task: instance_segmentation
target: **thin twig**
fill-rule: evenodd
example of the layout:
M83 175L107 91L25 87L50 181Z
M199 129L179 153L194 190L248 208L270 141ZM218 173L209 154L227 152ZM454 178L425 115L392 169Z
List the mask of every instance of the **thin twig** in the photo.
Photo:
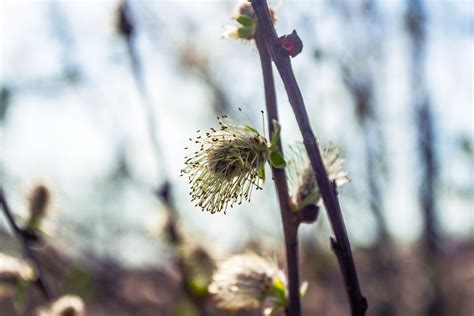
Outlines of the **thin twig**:
M352 315L364 315L367 308L367 302L361 292L353 259L350 245L336 193L335 186L330 181L327 175L316 139L310 126L302 95L294 75L289 57L281 48L278 44L278 38L270 17L267 4L265 0L252 0L252 5L257 17L266 45L283 81L291 105L303 137L304 143L325 205L332 225L335 236L332 243L343 275L350 304Z
M207 314L205 303L205 298L201 298L194 295L188 284L190 277L190 273L187 268L185 263L185 259L180 253L179 249L184 242L183 237L178 228L178 212L172 198L171 185L167 178L167 171L162 162L163 158L158 136L156 122L154 116L153 105L146 89L144 70L136 45L136 28L135 21L133 20L128 1L124 1L119 8L119 28L125 40L127 47L130 60L130 65L136 85L142 99L143 106L146 113L148 133L150 137L156 161L163 174L164 182L161 186L154 191L155 196L164 203L168 218L168 222L166 228L166 232L175 250L177 250L176 257L176 264L181 274L181 280L180 285L185 295L194 306L200 316L206 316Z
M301 315L300 297L299 288L298 253L298 229L299 223L289 204L289 197L287 184L285 170L272 167L272 172L279 201L281 217L283 226L285 241L287 266L288 272L289 304L286 313L290 316L297 316ZM265 92L265 97L268 121L269 135L273 135L274 130L273 120L278 121L278 116L276 96L272 68L271 59L262 34L259 28L257 28L256 37L256 42L260 57L262 69ZM278 139L277 144L278 148L282 151L281 140Z
M199 316L204 316L208 315L205 303L205 298L199 297L193 294L193 292L188 283L191 277L189 269L187 269L185 259L179 249L184 243L183 237L178 228L177 221L177 216L178 212L172 197L171 185L169 181L165 181L160 190L156 194L166 206L168 210L168 221L165 229L172 245L178 250L176 256L176 263L182 275L180 285L185 294L197 310Z
M15 237L21 245L24 255L30 262L34 267L36 271L37 276L34 282L45 298L49 301L52 297L51 292L45 281L44 274L42 268L33 251L30 247L30 243L28 238L26 232L17 225L15 221L8 203L4 194L3 188L0 187L0 204L3 210L7 220L13 232Z
M441 290L440 259L442 250L441 245L441 237L439 223L437 216L438 204L436 197L436 188L438 183L439 171L436 148L437 140L436 130L432 107L424 75L427 50L427 7L422 0L408 1L405 16L405 21L410 41L411 73L412 99L414 120L416 124L416 137L420 167L421 167L418 195L423 216L422 244L423 250L422 254L427 266L426 270L430 280L427 298L424 309L427 315L447 315L446 301Z

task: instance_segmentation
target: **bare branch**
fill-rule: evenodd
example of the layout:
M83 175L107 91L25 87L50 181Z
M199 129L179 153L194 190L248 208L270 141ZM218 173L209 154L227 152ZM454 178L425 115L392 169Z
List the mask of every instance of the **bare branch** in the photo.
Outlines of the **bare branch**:
M293 213L289 204L289 197L285 170L272 167L272 172L280 206L280 210L284 233L288 274L289 302L286 313L291 316L297 316L301 315L300 297L299 288L298 255L298 227L299 223L295 214ZM256 42L260 57L264 83L269 135L273 134L275 128L273 122L278 120L278 116L276 96L272 68L271 59L264 40L261 30L257 27L256 38ZM278 138L277 145L280 150L282 149L281 142Z
M337 196L333 185L330 181L327 175L316 139L310 126L302 95L294 75L288 53L284 50L278 42L278 37L271 20L267 4L265 0L252 0L252 5L256 14L262 34L269 52L281 76L302 135L307 152L325 205L336 237L332 244L337 256L344 279L351 307L352 315L364 315L367 308L367 302L360 289L350 245Z

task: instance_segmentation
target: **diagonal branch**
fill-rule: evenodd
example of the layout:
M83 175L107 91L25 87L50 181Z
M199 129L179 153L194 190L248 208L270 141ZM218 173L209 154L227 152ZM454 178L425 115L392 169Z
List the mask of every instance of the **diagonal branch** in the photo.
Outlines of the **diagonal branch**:
M335 237L332 241L333 249L336 253L345 284L351 307L352 315L364 315L367 308L367 302L360 290L357 274L345 225L334 185L330 181L327 175L319 148L309 122L302 95L294 75L288 54L284 52L278 42L278 38L270 17L267 4L265 0L252 0L252 5L257 17L259 25L267 47L283 81L291 105L301 132L303 137L304 143L325 205L331 222Z
M44 280L44 274L42 268L33 251L30 247L30 242L27 235L24 230L19 227L16 223L8 203L7 202L3 189L0 186L0 204L3 210L6 217L7 221L11 228L13 232L15 237L21 245L24 255L33 265L37 273L37 277L34 282L45 298L49 301L52 297L51 292Z
M289 197L285 170L272 167L272 172L279 201L281 216L285 238L286 256L288 274L289 300L289 304L286 313L290 316L297 316L301 315L300 297L299 288L298 255L298 227L299 223L289 204ZM260 28L257 28L256 37L256 42L260 57L264 82L265 96L269 133L270 136L274 133L274 128L273 121L278 121L277 103L272 68L271 59L262 34ZM280 151L282 148L280 138L276 143Z

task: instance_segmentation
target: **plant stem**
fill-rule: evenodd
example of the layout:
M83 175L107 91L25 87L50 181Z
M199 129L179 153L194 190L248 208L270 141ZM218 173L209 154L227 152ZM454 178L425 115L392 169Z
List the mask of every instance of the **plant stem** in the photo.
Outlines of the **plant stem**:
M5 196L2 188L0 186L0 204L3 210L9 224L16 238L21 245L24 255L33 265L35 269L37 274L37 278L34 282L45 298L49 301L52 297L51 292L44 280L44 274L42 268L33 251L30 247L29 241L24 231L17 225L15 221L8 203Z
M285 241L287 266L289 295L289 303L286 312L288 316L301 316L301 311L299 285L298 256L298 229L299 223L289 204L289 197L287 184L285 170L272 167L272 173L278 197ZM273 120L278 121L278 116L276 96L272 68L271 59L264 40L261 30L257 27L256 38L256 42L260 57L262 69L265 92L265 96L269 134L272 135L274 131L274 127ZM278 148L282 151L281 140L278 139L277 144Z
M294 75L289 57L281 48L277 42L278 37L270 17L267 4L265 0L252 0L252 5L257 17L262 36L264 39L268 50L281 76L298 124L303 137L304 143L325 205L331 222L335 237L332 241L333 249L336 254L345 283L348 296L351 307L352 315L364 315L367 308L367 302L361 292L349 242L338 199L337 200L335 185L331 183L327 175L316 139L310 126L302 95Z

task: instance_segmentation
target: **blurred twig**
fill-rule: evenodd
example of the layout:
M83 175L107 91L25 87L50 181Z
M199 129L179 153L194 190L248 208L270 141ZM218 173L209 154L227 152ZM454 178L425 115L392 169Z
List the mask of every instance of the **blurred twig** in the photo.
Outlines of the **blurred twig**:
M184 241L182 236L177 226L177 211L173 201L171 189L171 184L167 181L165 181L160 189L156 194L165 204L167 209L169 209L168 220L167 224L165 228L168 236L175 249L178 249L182 246ZM190 288L188 283L191 277L186 265L185 259L182 253L178 250L177 259L177 265L182 275L181 282L181 287L188 298L193 304L199 312L199 315L203 316L208 315L202 298L196 297Z
M258 19L266 45L282 79L301 132L303 136L304 142L312 167L335 234L335 238L331 238L333 249L337 255L341 270L346 284L346 288L349 298L353 315L364 315L367 308L367 302L361 292L349 242L334 184L329 181L315 137L310 126L302 95L294 75L289 57L281 48L278 44L278 37L271 20L267 4L265 0L253 0L252 4Z
M142 97L142 102L146 112L148 132L151 138L153 149L155 153L157 164L162 157L161 153L154 116L153 106L148 96L144 79L143 70L137 49L135 44L136 28L129 5L127 1L123 1L119 7L118 16L117 27L126 42L131 64L131 68L138 89ZM172 198L171 186L170 182L166 179L166 168L162 167L164 174L164 181L162 185L154 190L154 195L165 204L168 220L166 227L166 233L176 252L176 263L181 275L181 287L186 296L202 316L207 315L203 299L195 296L188 285L190 277L189 271L186 267L185 261L179 249L183 244L183 238L178 228L178 213ZM163 166L162 162L158 165Z
M151 143L156 156L155 158L157 162L161 159L161 153L154 116L153 106L150 100L146 89L146 85L144 79L143 67L137 50L135 41L136 39L136 26L129 5L127 1L123 1L118 10L118 15L117 26L118 30L125 40L130 61L130 65L136 85L141 97L144 110L146 114L148 133L151 139ZM165 167L161 169L165 172Z
M370 209L376 221L377 243L382 244L390 239L386 222L383 213L384 206L383 199L383 186L381 186L381 176L385 168L384 161L384 142L377 111L376 89L374 85L375 71L377 64L373 65L372 61L378 62L381 58L379 53L383 39L383 23L375 1L369 0L360 3L356 14L349 6L353 3L343 0L330 2L341 16L341 20L344 24L343 28L345 31L347 44L344 46L343 53L338 55L337 61L343 78L343 82L353 97L356 121L360 128L363 136L367 174L366 176ZM353 34L359 32L364 34ZM364 41L360 39L363 35ZM360 23L361 28L357 27Z
M432 283L430 287L430 293L427 298L426 315L445 315L444 302L440 287L439 265L440 249L440 232L436 216L437 209L435 192L438 179L438 168L435 147L436 138L431 103L425 86L424 75L425 71L424 66L426 46L426 21L427 17L422 0L412 0L407 2L407 9L405 20L411 43L411 63L413 94L414 118L416 123L417 143L422 173L419 182L419 194L424 222L422 241L425 259L428 269L429 277Z
M348 53L342 54L350 58L341 58L339 62L341 71L343 75L343 81L353 98L356 121L362 133L365 153L366 171L366 178L368 191L369 205L375 220L377 233L373 251L375 255L371 256L374 278L384 278L387 285L386 291L388 299L372 304L372 312L376 315L391 315L395 313L397 308L396 301L400 295L400 285L397 279L399 267L395 257L395 248L391 239L383 212L384 206L382 179L385 168L384 142L377 109L376 84L376 69L381 60L380 51L384 39L383 24L376 2L371 0L361 3L360 13L352 13L347 7L347 1L340 1L341 13L345 24L354 19L354 23L360 23L362 27L358 31L364 34L368 39L354 41L354 29L343 27L347 30L349 46Z
M64 68L63 70L65 78L70 82L75 83L81 80L83 76L80 65L76 62L75 55L74 38L71 31L69 22L61 7L61 3L56 0L50 2L49 21L51 24L51 33L56 36L62 48L61 55L62 63Z
M181 64L185 70L195 73L208 87L212 93L213 97L213 107L216 114L220 115L229 113L230 107L229 101L225 90L222 85L212 72L209 63L207 56L199 51L192 43L187 43L178 48L178 56Z
M345 75L344 81L348 89L351 93L354 99L357 121L363 133L364 144L367 175L367 182L369 193L369 200L370 208L375 218L377 226L377 242L382 243L390 239L386 222L383 213L383 200L379 182L379 170L378 166L381 156L377 147L382 143L381 136L378 130L375 126L375 117L374 101L373 80L369 79L365 80L351 80L357 76L353 75L346 65L341 65L342 70Z
M50 289L46 283L44 273L41 265L35 255L31 247L31 242L36 239L28 232L19 227L16 223L6 198L2 187L0 187L0 204L2 208L7 221L11 228L16 238L21 245L24 256L29 260L36 270L37 276L34 282L38 288L45 298L45 299L50 300L52 296Z
M425 246L429 252L434 253L438 252L439 240L439 230L436 219L435 189L438 171L434 146L435 140L433 116L431 107L431 103L427 94L424 82L424 69L425 45L426 32L425 28L426 20L426 15L423 4L421 0L408 1L408 11L406 17L406 21L411 40L412 73L414 117L417 127L417 139L420 157L422 165L422 179L420 179L420 189L419 193L424 217L424 222Z

